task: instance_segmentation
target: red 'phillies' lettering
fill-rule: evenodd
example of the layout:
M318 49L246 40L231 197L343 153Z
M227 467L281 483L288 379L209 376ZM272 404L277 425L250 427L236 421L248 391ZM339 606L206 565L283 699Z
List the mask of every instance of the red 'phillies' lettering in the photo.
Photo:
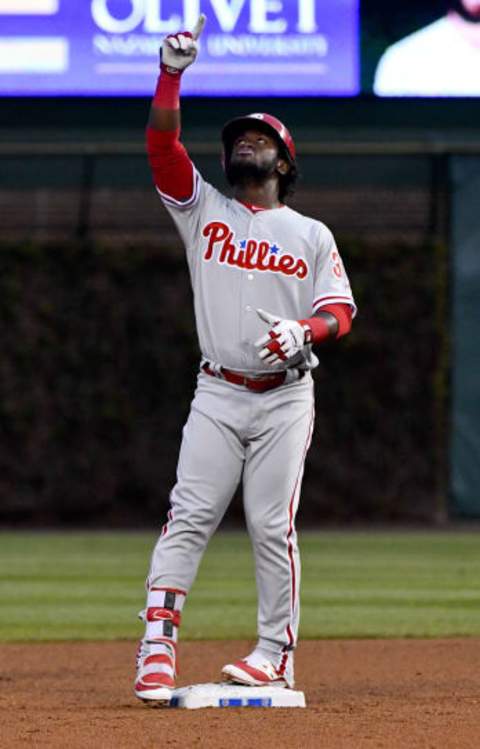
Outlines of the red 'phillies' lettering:
M218 249L217 262L221 264L225 264L247 270L254 270L275 272L290 276L295 276L302 280L308 275L309 269L306 261L301 258L297 258L290 253L284 252L278 255L270 251L271 247L267 241L258 241L253 238L241 243L244 247L237 247L234 242L234 232L226 223L219 221L213 221L205 225L202 231L203 236L208 238L208 245L204 253L204 260L208 261L212 259L215 249Z
M203 230L203 236L210 236L209 243L203 259L210 260L212 256L214 245L218 242L224 240L229 236L230 239L233 233L227 225L221 222L210 222Z

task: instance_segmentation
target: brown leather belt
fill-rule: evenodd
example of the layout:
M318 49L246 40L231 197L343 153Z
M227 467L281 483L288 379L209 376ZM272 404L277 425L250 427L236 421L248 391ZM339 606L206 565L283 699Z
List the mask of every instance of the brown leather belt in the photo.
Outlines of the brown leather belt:
M246 377L240 373L222 367L220 370L220 375L217 375L213 369L211 369L208 362L202 364L202 371L209 375L223 379L227 382L245 387L250 390L261 393L278 387L284 383L286 378L286 372L280 372L273 374L260 375L254 378L250 378ZM301 377L305 373L301 373L300 376Z

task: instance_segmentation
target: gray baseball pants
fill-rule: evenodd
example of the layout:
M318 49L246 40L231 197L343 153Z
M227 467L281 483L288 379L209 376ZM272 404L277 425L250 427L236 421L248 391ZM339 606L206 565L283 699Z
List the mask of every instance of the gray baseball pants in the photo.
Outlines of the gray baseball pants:
M258 645L270 651L295 648L298 633L300 565L295 523L306 454L311 441L314 417L313 380L308 372L303 379L263 393L256 393L200 372L190 413L184 429L177 470L177 481L170 495L171 510L153 552L149 576L149 586L168 587L189 591L208 541L218 526L240 481L242 480L245 517L254 552L258 598Z

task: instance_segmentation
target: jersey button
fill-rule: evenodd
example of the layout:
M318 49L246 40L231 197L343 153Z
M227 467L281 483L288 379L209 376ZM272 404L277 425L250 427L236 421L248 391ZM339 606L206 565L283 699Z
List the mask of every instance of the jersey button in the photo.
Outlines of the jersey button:
M247 277L249 281L250 280L253 280L254 276L253 274L249 273Z
M245 308L245 309L247 312L251 312L252 311L252 307L249 305L248 304Z

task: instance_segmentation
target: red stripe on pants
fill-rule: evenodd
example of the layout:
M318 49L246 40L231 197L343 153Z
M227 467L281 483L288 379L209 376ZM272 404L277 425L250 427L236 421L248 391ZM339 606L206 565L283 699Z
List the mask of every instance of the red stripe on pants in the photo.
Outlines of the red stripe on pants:
M291 614L293 614L295 608L296 594L296 575L292 541L291 538L294 528L294 515L293 513L297 489L304 464L305 458L311 441L313 429L314 413L313 408L306 441L302 456L302 459L293 490L289 505L289 528L287 534L287 547L290 564L291 576ZM287 635L289 639L289 646L294 645L294 636L290 624L287 624Z

